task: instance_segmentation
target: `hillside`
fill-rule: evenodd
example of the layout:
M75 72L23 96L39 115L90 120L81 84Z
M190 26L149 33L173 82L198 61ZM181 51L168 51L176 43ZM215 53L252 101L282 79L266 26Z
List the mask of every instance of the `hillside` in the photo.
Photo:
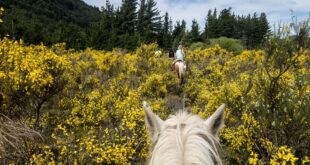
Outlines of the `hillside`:
M205 25L200 24L194 19L192 22L187 22L183 20L173 20L167 11L163 16L154 0L143 1L139 2L135 0L125 0L117 7L113 6L109 0L106 0L106 5L100 10L97 8L89 6L80 0L20 0L16 1L6 0L0 1L0 7L4 8L5 12L0 17L4 20L4 24L0 26L0 35L13 39L23 39L24 42L30 44L40 44L41 42L49 46L56 43L65 42L69 48L80 50L88 47L103 50L111 50L116 47L134 51L140 44L156 42L161 48L167 50L176 48L179 43L189 47L194 43L210 43L212 39L222 37L233 38L239 40L243 47L248 49L252 49L261 47L265 36L269 30L269 25L266 13L248 13L248 15L235 15L231 8L219 10L219 12L215 9L205 11L206 20ZM191 23L191 26L186 25ZM185 27L192 27L190 29Z
M105 164L110 165L145 164L158 144L164 146L159 138L166 137L181 145L177 147L170 147L178 150L164 149L163 158L170 154L183 155L184 160L177 156L175 160L182 161L201 154L196 150L187 150L194 138L178 136L182 134L187 135L188 130L194 130L195 137L210 143L211 148L202 148L201 152L213 152L206 163L221 159L217 164L244 164L255 165L259 164L282 165L290 164L306 165L310 163L310 24L310 20L283 25L276 31L268 34L268 23L264 14L260 16L237 17L228 9L211 15L211 9L208 19L212 26L205 29L206 35L200 34L198 24L193 21L194 26L191 31L186 31L186 21L177 22L173 30L165 30L161 33L150 31L153 27L146 27L143 25L156 25L161 21L147 24L135 22L135 0L122 0L122 7L115 9L110 3L102 10L88 6L81 0L0 0L0 81L0 164ZM143 100L148 103L154 113L164 120L179 110L185 110L206 120L222 103L226 104L225 114L219 113L220 118L224 118L225 125L220 132L214 131L214 126L219 127L218 120L212 123L201 120L206 125L198 125L207 129L197 131L195 127L187 127L195 124L197 117L193 123L179 122L175 124L156 127L157 134L152 134L152 129L147 130L145 125L160 125L161 121L156 118L153 123L144 123L155 118L146 116L142 106ZM184 45L186 69L184 83L180 84L176 71L172 69L172 61L165 52L166 49L180 43ZM180 134L176 136L161 134L163 129ZM149 11L154 8L154 0L148 0ZM230 27L238 22L244 25L235 30ZM169 29L168 13L163 26ZM220 145L217 151L213 141L217 139ZM294 27L296 36L292 37L290 30ZM156 37L169 40L155 42ZM258 33L254 33L255 29L264 29ZM244 40L232 35L239 34ZM208 134L211 125L212 134ZM148 17L148 21L155 17ZM144 21L143 11L141 16Z
M98 20L100 13L98 8L92 7L80 0L20 0L16 1L8 0L1 0L0 5L5 8L4 22L0 29L1 36L7 35L13 36L13 38L20 39L20 38L29 43L36 44L42 42L46 44L61 42L66 42L72 47L78 48L83 46L85 39L87 27L93 22Z
M89 49L82 51L67 50L61 45L56 45L50 48L42 45L25 46L24 44L6 39L0 40L0 112L16 122L20 121L28 125L21 128L3 116L0 117L0 164L59 164L141 164L147 160L150 144L148 133L145 128L142 101L146 100L151 106L154 112L164 119L178 109L185 92L185 107L191 107L192 112L204 118L208 117L221 103L227 103L227 109L225 113L225 127L220 135L224 164L309 164L309 140L310 116L309 112L310 102L309 65L310 52L308 48L297 49L294 41L272 38L266 45L266 51L259 50L253 51L246 50L239 54L235 55L217 46L206 49L198 49L187 52L186 60L189 66L185 78L184 86L179 86L177 77L171 69L171 60L166 56L154 53L158 50L157 44L143 45L133 51L125 54L117 49L113 51L101 51ZM43 140L30 130L29 127L41 133Z

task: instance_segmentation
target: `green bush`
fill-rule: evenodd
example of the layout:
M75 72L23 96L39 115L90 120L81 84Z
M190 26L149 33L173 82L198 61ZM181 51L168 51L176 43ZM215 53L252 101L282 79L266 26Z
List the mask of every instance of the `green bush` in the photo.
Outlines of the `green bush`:
M192 50L192 51L201 48L199 49L203 49L207 47L206 46L203 42L194 42L196 43L192 43L190 46L190 50Z
M229 38L223 37L219 37L221 38L211 39L210 40L210 47L212 47L216 45L218 45L222 48L227 50L233 53L234 55L239 54L242 52L243 48L240 40Z

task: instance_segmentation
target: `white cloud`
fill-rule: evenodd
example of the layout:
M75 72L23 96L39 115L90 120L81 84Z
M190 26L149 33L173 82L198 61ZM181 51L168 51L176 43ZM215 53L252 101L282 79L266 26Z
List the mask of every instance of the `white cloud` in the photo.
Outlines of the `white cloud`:
M283 22L282 23L290 21L291 17L291 13L290 10L293 10L294 12L300 20L308 18L310 9L310 0L157 0L157 8L161 11L162 15L167 11L174 21L185 19L184 20L188 23L187 27L190 27L192 20L195 19L197 20L199 24L201 29L203 29L205 21L205 18L209 9L217 8L219 12L224 8L232 7L232 11L237 15L245 15L249 14L265 12L270 23L272 25L275 23ZM101 6L105 4L105 0L83 0L89 4L97 6ZM118 6L121 4L122 0L109 0L114 6Z

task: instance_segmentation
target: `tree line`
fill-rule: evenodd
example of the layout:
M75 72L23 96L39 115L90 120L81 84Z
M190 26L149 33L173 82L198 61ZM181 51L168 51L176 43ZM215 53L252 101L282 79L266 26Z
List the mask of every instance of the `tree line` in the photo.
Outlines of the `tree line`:
M4 14L4 22L0 27L0 34L15 39L22 39L27 43L37 44L41 42L47 45L62 42L67 43L68 47L78 49L83 49L87 47L98 49L110 50L117 47L131 50L144 43L157 42L159 46L165 49L175 48L179 44L189 45L196 42L208 43L213 38L225 37L237 39L242 41L243 47L250 49L259 47L263 41L264 37L268 32L269 26L265 12L259 15L256 13L245 16L234 14L229 7L218 12L217 9L209 10L207 14L204 27L200 29L197 20L193 19L189 30L186 28L187 22L184 20L173 21L167 11L163 16L154 0L123 0L119 7L115 7L107 0L105 6L100 9L89 6L82 1L66 0L62 1L38 0L40 1L25 0L15 1L5 0L0 4L7 9Z
M205 25L204 38L212 38L225 37L238 39L242 40L243 45L249 49L254 48L258 46L263 42L264 36L268 33L269 29L269 25L267 19L266 13L261 13L259 17L256 12L252 15L248 14L247 16L241 16L231 13L231 8L223 9L218 15L216 9L208 11L207 20Z

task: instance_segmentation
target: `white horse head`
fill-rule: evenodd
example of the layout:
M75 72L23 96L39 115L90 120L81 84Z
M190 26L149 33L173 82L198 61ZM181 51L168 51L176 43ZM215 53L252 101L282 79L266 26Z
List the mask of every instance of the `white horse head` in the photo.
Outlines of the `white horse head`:
M149 131L152 143L152 151L149 164L152 165L192 165L194 164L205 165L222 164L217 148L218 140L218 133L224 124L224 112L225 106L224 104L219 107L214 114L210 116L206 121L196 115L190 114L184 111L181 111L175 115L169 117L168 119L164 121L154 114L146 102L143 102L145 110L145 121Z

